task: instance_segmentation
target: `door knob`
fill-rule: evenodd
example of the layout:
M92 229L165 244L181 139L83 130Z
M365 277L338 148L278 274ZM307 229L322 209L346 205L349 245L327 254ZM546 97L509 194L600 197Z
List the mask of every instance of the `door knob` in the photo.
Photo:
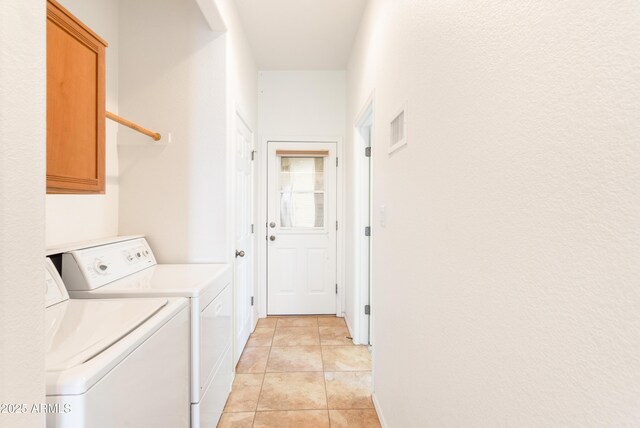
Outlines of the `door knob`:
M239 257L244 257L245 255L245 251L241 250L240 251L236 250L235 256L236 258Z
M275 228L276 227L276 223L274 222L272 222L268 225L272 228Z
M271 240L269 241L275 241L276 239L277 238L273 235L271 235L269 239Z

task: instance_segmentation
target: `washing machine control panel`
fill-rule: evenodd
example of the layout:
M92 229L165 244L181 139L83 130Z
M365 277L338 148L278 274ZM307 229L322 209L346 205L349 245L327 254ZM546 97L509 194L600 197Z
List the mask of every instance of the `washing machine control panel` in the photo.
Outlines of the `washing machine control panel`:
M98 288L106 284L140 271L156 264L155 258L145 238L139 238L72 251L63 255L63 277L65 284L69 290L90 290Z

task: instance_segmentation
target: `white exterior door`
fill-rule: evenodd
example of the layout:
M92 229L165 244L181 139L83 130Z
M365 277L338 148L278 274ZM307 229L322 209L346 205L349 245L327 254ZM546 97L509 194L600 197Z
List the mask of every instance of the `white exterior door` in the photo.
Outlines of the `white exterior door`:
M336 288L336 143L322 143L268 142L268 211L267 234L268 258L267 311L269 315L317 314L336 314Z
M253 263L254 257L253 226L253 164L252 160L253 142L253 134L240 117L236 115L235 164L235 235L236 249L235 266L236 308L235 315L236 335L234 356L237 361L253 329L252 305L253 287Z

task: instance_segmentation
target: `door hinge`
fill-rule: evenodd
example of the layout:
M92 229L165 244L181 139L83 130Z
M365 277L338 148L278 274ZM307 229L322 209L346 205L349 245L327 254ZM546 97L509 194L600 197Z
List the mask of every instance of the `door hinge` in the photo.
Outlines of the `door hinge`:
M371 147L366 147L365 150L365 157L371 157Z
M254 296L251 296L251 306L254 306Z
M365 315L370 315L371 309L370 310L370 305L366 304L368 305L365 305L364 310Z
M252 150L251 153L251 160L253 161L255 160L255 156L256 150Z
M335 293L338 294L338 284L336 284L335 287Z
M251 234L255 233L254 232L254 224L251 224Z
M371 235L371 228L372 227L368 226L366 227L365 228L365 236L370 237Z
M337 168L339 164L339 160L337 156L336 158L336 166Z
M338 221L336 221L336 230L338 230L339 226Z

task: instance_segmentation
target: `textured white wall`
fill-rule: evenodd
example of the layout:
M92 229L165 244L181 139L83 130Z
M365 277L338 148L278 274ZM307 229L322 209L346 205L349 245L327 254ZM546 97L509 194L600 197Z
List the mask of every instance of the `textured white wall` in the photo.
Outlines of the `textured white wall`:
M256 142L258 152L255 172L257 179L256 187L257 215L257 236L265 236L267 232L265 225L267 220L264 216L267 203L267 192L266 183L267 169L265 139L277 137L331 137L344 138L345 132L346 104L346 71L259 71L258 76L258 132ZM260 316L266 316L266 284L267 260L266 247L258 241L257 263L258 293ZM342 206L342 192L338 192L338 212ZM342 260L339 247L338 264ZM338 147L338 153L341 153L342 147Z
M226 67L226 82L227 104L226 108L227 138L227 185L227 253L230 257L235 254L235 209L236 205L234 188L235 184L235 170L234 157L236 149L237 119L238 114L255 135L257 128L258 88L258 73L252 51L247 39L233 0L216 0L216 6L226 29L225 38L227 44L225 61Z
M167 141L167 134L171 131L173 142L157 144L139 133L124 131L119 132L120 188L120 234L146 234L161 262L206 262L225 261L226 188L225 109L226 105L225 80L225 36L212 32L195 1L169 0L161 3L151 0L121 1L120 6L120 111L124 116L162 133Z
M106 120L106 193L102 195L46 195L46 245L50 246L117 235L118 231L118 206L119 198L117 140L118 125L110 120ZM118 68L119 46L118 21L118 0L93 0L89 2L81 0L60 0L61 4L109 43L106 53L106 106L107 110L118 114Z
M388 427L461 426L638 426L640 415L640 159L640 2L628 0L607 4L593 1L485 2L442 2L371 0L347 70L349 126L374 88L376 110L374 152L375 181L374 204L387 206L387 227L381 229L375 212L374 249L373 342L375 397ZM408 101L409 146L389 157L389 121L403 102Z
M130 117L166 135L171 131L172 143L155 145L137 134L126 131L119 133L120 182L120 234L146 233L161 262L223 262L229 259L232 246L232 200L229 174L232 163L229 134L234 118L236 106L242 111L250 126L256 122L257 98L257 71L236 16L233 3L218 0L216 6L226 29L224 34L213 32L195 1L168 0L159 4L152 0L120 3L120 110L125 117Z
M343 136L345 127L346 81L346 73L342 71L260 71L258 83L259 97L259 130L261 137L265 138L277 136L301 136L305 137L322 136Z
M43 403L45 399L44 379L44 311L45 183L46 107L46 65L45 0L25 2L0 2L0 271L0 403ZM0 426L16 428L44 426L44 414L0 414Z

